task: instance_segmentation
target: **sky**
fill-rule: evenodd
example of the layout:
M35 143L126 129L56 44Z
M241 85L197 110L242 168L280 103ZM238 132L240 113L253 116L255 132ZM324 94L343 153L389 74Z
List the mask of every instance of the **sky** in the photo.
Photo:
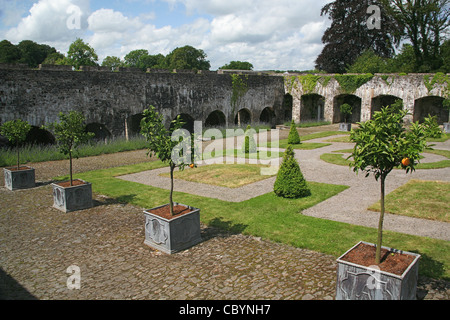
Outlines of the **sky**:
M71 43L77 38L81 38L96 50L100 64L106 56L116 56L122 58L132 50L147 49L151 55L161 53L166 55L176 48L188 45L204 50L211 65L211 70L215 70L231 61L247 61L253 64L255 70L307 70L314 69L315 60L323 48L321 39L324 32L331 22L327 17L320 15L321 8L331 0L123 0L0 0L0 40L6 39L15 44L23 40L32 40L38 43L52 46L62 53L66 54Z

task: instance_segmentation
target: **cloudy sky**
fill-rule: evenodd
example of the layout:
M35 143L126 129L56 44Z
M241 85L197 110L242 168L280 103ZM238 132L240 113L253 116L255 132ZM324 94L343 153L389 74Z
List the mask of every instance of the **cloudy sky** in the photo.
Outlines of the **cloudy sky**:
M189 45L205 51L211 64L212 71L233 60L250 61L256 70L302 70L313 69L315 60L322 49L321 36L330 23L327 17L320 17L320 8L331 0L119 0L0 0L0 40L6 39L16 44L23 40L31 40L53 46L59 51L66 54L70 43L79 37L90 44L99 56L99 63L108 55L123 58L129 51L137 49L147 49L150 54L167 54L177 47Z

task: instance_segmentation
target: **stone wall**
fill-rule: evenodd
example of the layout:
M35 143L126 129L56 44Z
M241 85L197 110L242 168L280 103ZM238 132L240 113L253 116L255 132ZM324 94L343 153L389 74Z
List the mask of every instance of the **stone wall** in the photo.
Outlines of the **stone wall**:
M383 97L390 97L403 100L404 108L410 112L406 120L410 122L413 121L422 120L428 110L434 115L438 115L438 122L448 121L448 113L443 109L442 104L443 99L448 97L449 88L448 79L450 79L450 75L441 75L447 79L446 83L435 82L431 88L426 85L425 79L428 79L428 86L433 82L434 74L411 74L407 75L391 74L377 74L369 81L362 85L353 92L345 92L333 75L319 75L322 79L329 78L328 81L318 81L313 90L308 92L297 79L295 85L288 88L288 84L291 84L290 79L303 75L284 75L287 80L286 91L293 96L293 118L297 123L305 120L305 114L301 112L306 96L313 94L319 95L325 101L324 106L324 120L335 123L340 121L340 116L339 107L341 103L359 104L361 110L357 110L358 117L352 121L368 121L375 110L379 108L380 100ZM354 102L359 99L361 102Z
M150 105L154 105L159 112L163 114L167 125L179 114L189 114L194 120L205 121L209 114L217 110L223 112L226 118L227 124L234 124L234 115L232 114L231 99L233 91L230 74L202 73L197 74L182 72L173 73L161 72L148 73L138 70L121 70L117 72L110 72L100 68L82 68L90 71L72 71L62 66L41 66L40 70L33 70L25 68L11 68L7 66L0 66L0 123L19 118L26 120L33 126L40 126L47 123L57 121L59 112L66 112L76 109L84 114L88 123L96 123L104 125L114 136L126 134L126 124L133 115L139 114ZM280 114L284 95L284 86L282 77L248 75L246 79L248 90L235 109L235 113L241 109L248 109L254 122L258 121L263 110L268 107L274 111L276 118ZM275 117L272 123L278 122Z

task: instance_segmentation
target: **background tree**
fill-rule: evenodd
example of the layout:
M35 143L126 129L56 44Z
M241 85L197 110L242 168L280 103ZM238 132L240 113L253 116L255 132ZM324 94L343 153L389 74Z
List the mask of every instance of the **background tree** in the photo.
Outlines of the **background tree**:
M97 66L98 57L93 48L91 47L81 39L77 38L70 46L67 55L68 60L69 60L72 66L74 66L76 70L79 70L82 65L91 66Z
M175 49L165 57L163 64L164 67L168 69L178 69L201 70L210 70L210 62L206 59L207 55L203 50L195 48L191 46L185 46L183 47Z
M385 58L391 57L394 53L394 46L399 43L398 29L396 21L386 14L379 1L357 0L336 0L325 5L321 11L321 15L328 15L332 21L331 25L325 32L321 40L325 45L321 53L316 60L316 69L323 70L332 73L344 73L349 66L353 64L358 57L366 50L371 49L379 56ZM381 28L369 30L367 22L370 16L367 12L368 7L373 4L381 6Z
M380 180L381 188L381 210L378 227L378 235L377 239L375 263L379 264L381 260L381 252L383 228L383 224L385 211L384 199L385 195L385 182L388 175L393 169L400 166L408 172L414 170L420 155L426 147L427 132L424 126L417 123L412 124L408 130L403 124L403 119L407 114L407 110L399 110L398 106L383 107L381 111L374 113L373 119L363 123L359 123L360 127L352 131L350 138L355 145L352 155L353 159L350 165L355 172L364 171L367 178L370 174L374 174L376 181Z
M48 126L44 126L45 129L52 130L58 143L58 147L61 153L69 156L69 163L70 185L73 186L73 172L72 159L77 148L83 143L84 143L94 136L94 134L86 131L85 119L82 113L75 111L71 111L67 114L59 113L60 122L51 124Z
M19 119L6 122L0 127L0 134L7 138L11 144L15 145L17 150L17 168L19 171L20 165L20 143L23 143L26 139L27 135L31 129L31 127L28 122Z
M395 20L399 26L402 33L403 38L410 41L415 55L415 71L420 72L427 72L438 69L442 64L442 60L440 57L440 49L443 39L442 34L450 25L450 0L381 0L386 10L387 14Z
M30 40L22 40L17 46L21 53L21 57L18 63L23 63L28 65L30 67L35 68L45 60L49 55L57 53L56 49L47 45L43 44L39 44Z
M21 56L21 53L19 49L13 44L7 40L4 40L0 42L0 63L16 63L20 60Z
M373 74L378 73L382 73L387 72L388 64L387 59L384 59L377 55L376 56L375 52L371 49L365 51L362 55L358 57L355 61L347 70L348 73L361 73L365 74L369 73Z
M164 59L164 55L160 54L154 55L149 54L148 50L142 49L137 49L139 50L134 50L130 52L124 57L125 65L129 67L139 68L145 71L149 68L155 68L159 67L162 63Z
M124 65L124 63L119 57L111 56L107 56L102 62L102 66L104 67L108 67L112 70L114 70L118 67L120 67Z
M69 65L70 63L66 57L65 56L65 55L59 52L56 52L49 54L46 58L42 63L43 64L62 65Z
M253 70L253 66L250 62L240 61L231 61L230 63L223 66L218 69L238 70Z

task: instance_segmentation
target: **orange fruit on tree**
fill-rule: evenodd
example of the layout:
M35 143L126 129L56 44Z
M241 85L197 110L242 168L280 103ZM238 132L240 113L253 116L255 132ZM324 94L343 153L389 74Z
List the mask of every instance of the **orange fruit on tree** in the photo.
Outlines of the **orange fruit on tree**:
M403 158L402 161L401 160L403 166L405 166L405 167L410 165L410 163L411 163L409 158Z
M188 166L191 168L194 168L195 165L192 163Z

